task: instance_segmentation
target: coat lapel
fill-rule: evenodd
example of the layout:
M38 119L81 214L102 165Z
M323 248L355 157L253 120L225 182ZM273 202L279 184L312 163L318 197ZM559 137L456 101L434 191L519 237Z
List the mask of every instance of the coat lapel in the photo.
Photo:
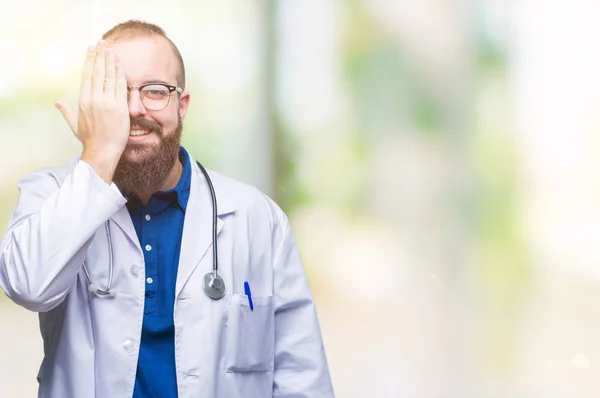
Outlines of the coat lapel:
M192 173L191 178L190 195L185 215L175 295L177 297L190 277L196 269L201 261L206 258L206 272L211 271L213 262L212 247L213 211L212 200L208 184L204 175L190 155ZM213 173L209 172L215 191L217 202L217 237L224 225L223 216L234 211L228 196L221 188Z
M138 237L136 232L127 207L128 206L124 205L109 219L120 228L122 229L124 233L134 246L138 248L139 252L142 253Z

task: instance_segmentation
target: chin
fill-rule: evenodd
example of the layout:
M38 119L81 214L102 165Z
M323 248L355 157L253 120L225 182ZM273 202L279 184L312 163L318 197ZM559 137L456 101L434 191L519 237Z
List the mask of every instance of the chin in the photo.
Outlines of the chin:
M153 146L145 145L138 145L134 144L134 145L129 144L125 149L121 157L130 162L138 162L146 159L149 157L155 156L157 152L157 148Z

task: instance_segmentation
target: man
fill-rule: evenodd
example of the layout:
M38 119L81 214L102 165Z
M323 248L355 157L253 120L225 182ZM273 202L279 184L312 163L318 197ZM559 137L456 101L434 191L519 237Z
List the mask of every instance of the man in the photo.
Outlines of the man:
M179 141L191 94L185 90L184 65L179 51L158 26L140 21L128 21L109 30L98 44L88 49L82 76L78 113L63 103L56 104L84 148L81 155L61 167L45 169L28 174L19 183L20 197L0 245L0 286L14 302L39 314L45 356L38 375L40 396L47 398L126 397L260 398L271 397L334 397L315 309L300 257L285 215L274 202L256 189L211 171L208 179ZM213 210L210 180L216 196L216 240L213 245ZM218 272L213 272L215 253L218 257ZM223 287L212 278L222 277Z

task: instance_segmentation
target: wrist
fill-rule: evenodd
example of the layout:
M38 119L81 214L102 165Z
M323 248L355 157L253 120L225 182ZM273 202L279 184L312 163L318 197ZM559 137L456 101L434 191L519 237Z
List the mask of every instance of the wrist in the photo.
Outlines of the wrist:
M87 163L94 170L96 174L108 184L112 183L113 176L121 156L121 153L114 151L106 151L108 150L99 151L85 148L80 159Z
M102 161L112 163L118 163L119 160L123 152L124 148L108 145L88 145L84 144L83 149L82 156L82 160L89 159Z

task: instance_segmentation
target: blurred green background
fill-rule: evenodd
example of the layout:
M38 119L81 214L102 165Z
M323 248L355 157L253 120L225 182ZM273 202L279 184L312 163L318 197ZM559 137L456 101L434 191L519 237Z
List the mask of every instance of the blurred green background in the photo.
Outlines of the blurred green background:
M181 49L186 66L191 103L184 130L184 145L209 167L255 185L275 199L290 216L314 292L337 396L346 398L495 397L597 397L600 392L600 244L600 151L598 105L600 98L600 51L597 47L599 5L589 1L418 0L281 0L126 1L13 1L0 17L0 112L1 156L0 225L5 228L17 197L16 183L24 173L44 166L59 165L81 150L53 103L60 99L76 105L85 48L115 24L134 17L159 24ZM0 302L0 384L2 397L35 397L35 375L42 355L36 317L1 297Z

